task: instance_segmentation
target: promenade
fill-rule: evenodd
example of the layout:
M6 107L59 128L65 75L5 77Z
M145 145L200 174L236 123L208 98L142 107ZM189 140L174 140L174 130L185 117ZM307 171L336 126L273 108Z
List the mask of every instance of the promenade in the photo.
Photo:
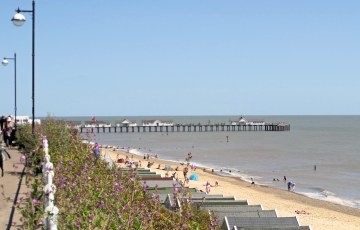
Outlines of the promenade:
M22 228L20 219L21 215L20 211L14 205L20 198L25 196L25 194L28 190L25 184L25 175L22 176L24 169L24 164L20 162L21 153L17 149L6 150L12 158L4 161L4 175L2 178L0 174L0 229L20 229Z

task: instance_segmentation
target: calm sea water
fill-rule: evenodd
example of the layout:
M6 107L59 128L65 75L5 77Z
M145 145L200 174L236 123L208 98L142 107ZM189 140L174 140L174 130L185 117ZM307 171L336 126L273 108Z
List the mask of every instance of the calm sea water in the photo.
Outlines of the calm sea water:
M126 133L97 134L91 138L99 143L115 146L137 148L140 154L147 153L158 154L160 158L182 162L190 151L193 156L194 163L218 170L222 169L224 173L232 170L230 176L238 176L245 180L252 178L258 183L283 189L287 189L286 183L281 179L285 176L290 180L296 183L295 191L314 198L326 200L348 206L360 208L360 116L244 116L249 120L263 120L267 122L286 122L291 124L291 130L287 132L260 132L248 131L244 132L162 133ZM175 123L227 123L231 120L238 120L238 116L193 116L188 117L97 117L98 120L114 122L125 118L136 121L139 125L142 120L158 119L163 120L171 120ZM90 120L90 117L73 117L66 120ZM273 181L274 177L281 181ZM230 139L228 143L226 136ZM313 169L316 164L316 171Z

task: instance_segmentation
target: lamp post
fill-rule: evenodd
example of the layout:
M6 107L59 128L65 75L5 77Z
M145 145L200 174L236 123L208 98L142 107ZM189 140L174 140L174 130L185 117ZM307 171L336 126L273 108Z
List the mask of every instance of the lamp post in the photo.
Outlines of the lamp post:
M14 60L14 104L15 108L14 106L15 126L15 131L17 127L17 95L17 75L16 58L16 53L14 53L14 57L12 58L4 57L2 63L5 66L7 66L8 62L8 60Z
M32 10L20 10L19 8L15 11L17 12L13 17L11 20L15 26L22 26L26 20L24 15L20 13L32 13L32 134L34 134L34 129L35 121L34 123L35 117L35 0L33 0L32 3Z

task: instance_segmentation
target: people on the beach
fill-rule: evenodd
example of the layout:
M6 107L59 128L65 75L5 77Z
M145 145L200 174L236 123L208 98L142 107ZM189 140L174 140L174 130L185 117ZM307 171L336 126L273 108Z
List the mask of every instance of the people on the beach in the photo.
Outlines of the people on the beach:
M218 187L219 185L218 181L215 182L215 187Z
M292 191L293 192L295 188L295 183L294 183L291 181L290 181L287 183L288 191Z
M207 180L205 187L206 185L206 194L209 194L210 192L210 190L211 186L209 182Z
M98 143L95 143L94 150L93 151L96 157L98 158L100 154L100 148Z
M155 163L153 163L149 161L147 165L147 168L149 168Z
M317 166L315 164L314 166L314 171L318 170L317 169Z
M304 210L295 210L295 213L298 214L311 214L309 213Z
M255 180L254 182L253 178L251 178L251 184L254 185L255 185Z
M189 152L185 160L185 161L189 163L192 158L192 154L193 153Z
M285 182L287 180L286 176L284 176L283 179Z
M186 180L187 178L188 169L186 166L183 170L184 179Z

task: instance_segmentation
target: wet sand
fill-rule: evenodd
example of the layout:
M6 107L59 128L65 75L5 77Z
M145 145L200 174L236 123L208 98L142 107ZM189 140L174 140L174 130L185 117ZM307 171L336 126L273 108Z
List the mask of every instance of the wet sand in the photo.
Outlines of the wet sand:
M234 196L238 199L244 199L248 200L249 204L261 204L265 210L275 209L280 217L286 217L295 216L298 218L300 225L310 225L314 230L343 229L345 230L360 229L360 209L353 208L332 203L307 197L303 195L288 191L255 184L253 185L238 178L223 176L211 172L211 169L207 169L197 168L196 171L189 170L188 177L195 172L199 177L198 181L189 180L188 186L194 188L205 191L205 185L207 181L212 185L210 194L222 194L225 196ZM183 169L186 164L183 166L179 163L153 158L145 161L142 156L137 155L123 151L114 151L110 149L102 150L103 155L106 150L115 162L119 158L126 159L126 155L130 161L141 162L141 167L146 168L149 161L153 163L150 169L165 176L166 172L163 168L167 165L174 169L179 166L179 171L169 171L169 176L176 172L176 177L181 180L184 180L183 173ZM116 164L120 167L126 167L125 164ZM220 186L215 187L216 180ZM285 183L282 180L278 183ZM159 165L160 163L160 169L157 169Z

